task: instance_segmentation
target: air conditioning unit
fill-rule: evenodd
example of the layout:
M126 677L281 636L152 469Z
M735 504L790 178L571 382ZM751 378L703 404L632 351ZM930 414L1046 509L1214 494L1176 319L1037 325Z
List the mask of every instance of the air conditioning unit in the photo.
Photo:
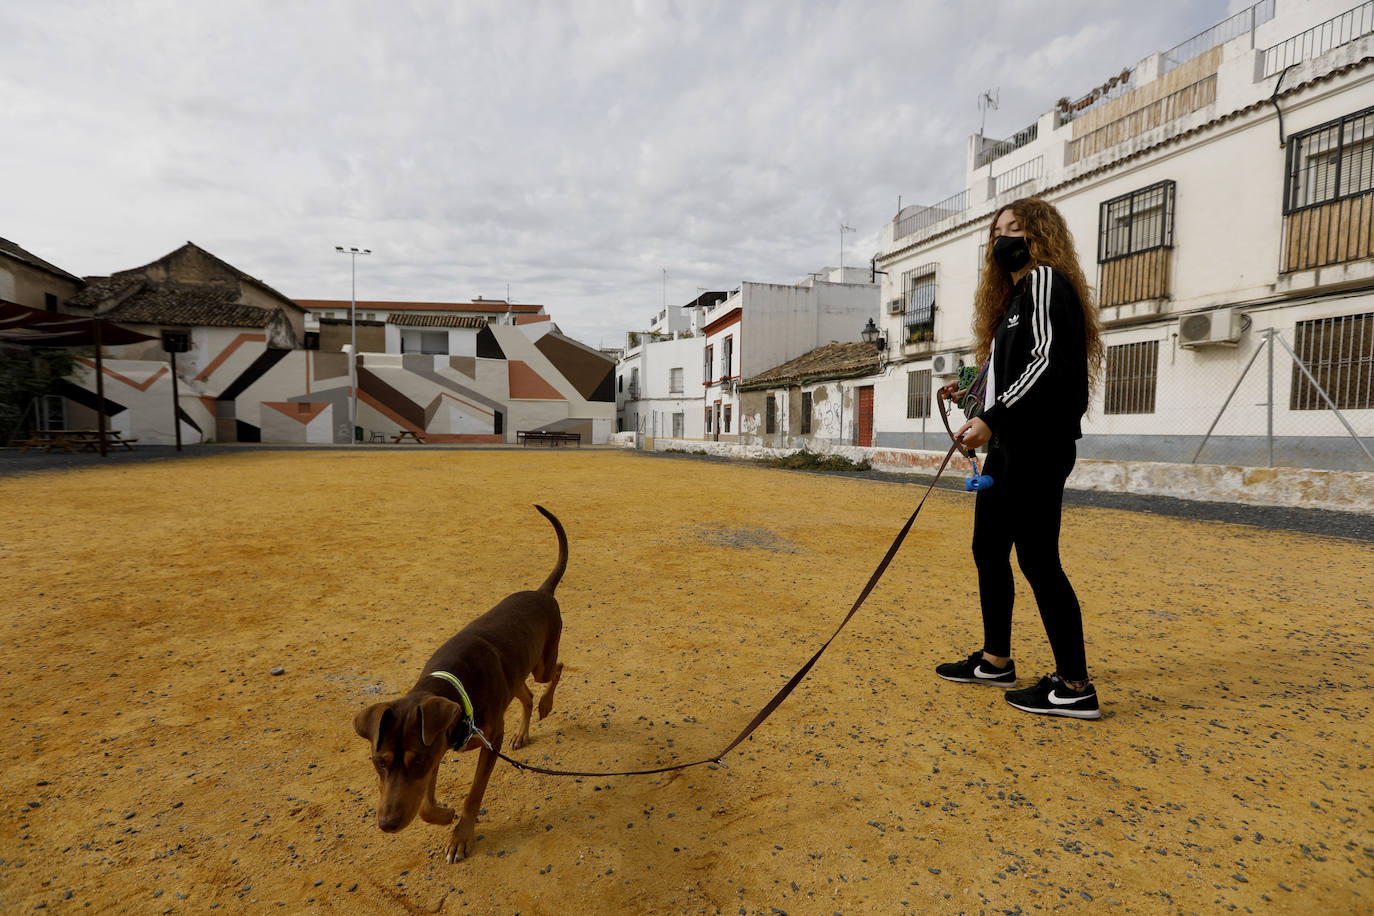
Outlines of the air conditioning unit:
M1221 308L1207 312L1201 312L1182 316L1179 320L1178 329L1179 346L1186 348L1194 348L1210 346L1236 346L1244 329L1242 314L1235 308Z
M888 313L893 315L902 314L904 311L904 299L899 298L888 301Z
M943 376L952 376L957 374L961 366L959 354L951 352L933 356L931 369L933 374Z

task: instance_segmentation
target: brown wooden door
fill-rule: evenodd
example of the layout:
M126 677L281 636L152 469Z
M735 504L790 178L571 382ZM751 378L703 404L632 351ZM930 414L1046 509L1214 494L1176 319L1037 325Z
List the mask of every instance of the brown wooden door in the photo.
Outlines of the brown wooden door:
M874 386L864 386L857 388L857 445L864 447L872 447L873 431Z

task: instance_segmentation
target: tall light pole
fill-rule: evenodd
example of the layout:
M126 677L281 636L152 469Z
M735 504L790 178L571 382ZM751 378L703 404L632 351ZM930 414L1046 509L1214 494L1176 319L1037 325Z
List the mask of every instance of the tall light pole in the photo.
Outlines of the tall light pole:
M335 251L349 256L351 261L351 289L350 312L351 349L350 358L350 382L351 390L350 413L350 434L353 444L357 444L359 440L357 425L357 353L356 330L356 257L360 255L371 255L371 250L353 247L347 248L336 246Z

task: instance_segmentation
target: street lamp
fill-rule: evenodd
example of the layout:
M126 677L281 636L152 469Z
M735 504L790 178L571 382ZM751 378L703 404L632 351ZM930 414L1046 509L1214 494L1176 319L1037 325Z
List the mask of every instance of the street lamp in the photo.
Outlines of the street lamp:
M350 330L351 334L350 371L351 398L350 407L350 432L355 445L361 440L357 425L357 353L356 330L356 257L360 255L371 255L370 249L361 249L354 247L345 248L341 246L335 246L336 252L350 256L351 264Z
M882 335L882 331L876 326L872 317L869 317L865 326L861 332L861 337L865 342L875 346L880 351L885 350L886 346L886 340Z

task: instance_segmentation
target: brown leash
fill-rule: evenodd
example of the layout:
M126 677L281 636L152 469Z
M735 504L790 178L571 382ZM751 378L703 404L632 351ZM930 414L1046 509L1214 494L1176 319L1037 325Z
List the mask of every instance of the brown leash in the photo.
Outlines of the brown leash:
M722 758L747 738L775 711L808 673L821 656L859 610L891 563L925 503L955 453L970 457L969 450L955 439L950 429L943 400L936 398L953 443L945 455L934 477L921 498L916 508L898 534L847 614L831 636L739 733L732 741L716 754L695 761L654 768L609 772L591 772L550 769L518 761L487 745L499 758L519 769L552 776L594 777L648 775L664 773L710 763L723 766ZM488 743L479 730L483 744Z

